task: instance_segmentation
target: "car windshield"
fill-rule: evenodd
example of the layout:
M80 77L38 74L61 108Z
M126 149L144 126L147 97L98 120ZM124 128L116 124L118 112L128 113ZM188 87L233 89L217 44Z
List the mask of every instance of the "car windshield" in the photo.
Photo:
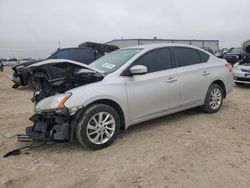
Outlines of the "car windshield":
M57 50L55 51L54 49L53 51L49 52L45 57L45 59L49 59L55 52L57 52Z
M117 50L98 59L90 64L89 67L94 69L99 70L105 74L108 74L113 72L117 70L123 65L140 51L143 49L125 49Z
M242 48L236 48L231 51L230 52L230 53L237 54L241 54L242 52Z

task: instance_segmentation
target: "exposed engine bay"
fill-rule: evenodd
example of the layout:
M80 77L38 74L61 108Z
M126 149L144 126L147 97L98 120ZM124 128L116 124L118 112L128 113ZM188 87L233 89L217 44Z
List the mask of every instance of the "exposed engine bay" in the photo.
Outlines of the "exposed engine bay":
M35 75L36 83L37 83L36 88L33 94L32 101L32 102L36 103L47 97L60 93L63 93L71 89L88 84L100 81L104 78L105 75L91 70L85 69L78 69L76 70L69 70L65 76L65 77L60 78L52 80L47 79L47 77L42 74Z

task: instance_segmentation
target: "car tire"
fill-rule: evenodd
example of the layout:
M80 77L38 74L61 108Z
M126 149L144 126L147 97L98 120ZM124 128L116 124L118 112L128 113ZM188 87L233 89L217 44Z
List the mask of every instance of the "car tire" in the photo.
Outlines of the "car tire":
M76 138L81 145L90 149L97 150L97 149L101 149L108 146L113 143L119 132L120 128L120 119L118 114L115 109L114 109L110 106L103 104L94 104L85 110L79 119L76 126Z
M244 83L234 82L235 85L240 86L244 85Z
M30 86L32 90L35 90L36 89L35 86L34 82L35 84L34 80L34 76L30 75L29 75L27 79L27 82L29 86Z
M36 90L43 89L45 82L44 83L40 83L40 78L38 77L44 78L47 83L48 78L47 75L41 72L35 72L32 76L31 74L31 79L32 77L30 85L33 90Z
M202 105L202 110L206 112L207 113L214 113L218 111L221 107L223 103L223 90L221 86L217 84L211 84L207 92L205 102L203 106Z

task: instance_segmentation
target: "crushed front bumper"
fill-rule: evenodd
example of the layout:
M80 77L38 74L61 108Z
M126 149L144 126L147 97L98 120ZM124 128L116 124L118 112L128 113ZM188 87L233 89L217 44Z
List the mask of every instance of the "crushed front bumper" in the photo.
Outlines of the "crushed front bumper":
M68 111L65 107L61 112L58 113L54 112L48 112L39 114L35 114L29 119L33 122L33 126L28 127L26 128L26 132L25 134L21 134L17 136L18 141L27 142L65 142L69 141L70 137L70 129L71 117Z

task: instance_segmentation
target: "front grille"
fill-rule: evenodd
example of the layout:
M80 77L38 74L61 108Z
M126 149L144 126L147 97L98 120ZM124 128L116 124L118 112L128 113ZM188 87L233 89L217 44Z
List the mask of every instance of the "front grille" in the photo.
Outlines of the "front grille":
M239 69L243 72L245 72L250 73L250 70L248 69Z
M234 77L234 80L237 81L241 81L250 82L250 78L244 78L238 77Z
M237 62L237 58L235 57L236 58L229 57L225 57L225 58L228 63L232 63Z

